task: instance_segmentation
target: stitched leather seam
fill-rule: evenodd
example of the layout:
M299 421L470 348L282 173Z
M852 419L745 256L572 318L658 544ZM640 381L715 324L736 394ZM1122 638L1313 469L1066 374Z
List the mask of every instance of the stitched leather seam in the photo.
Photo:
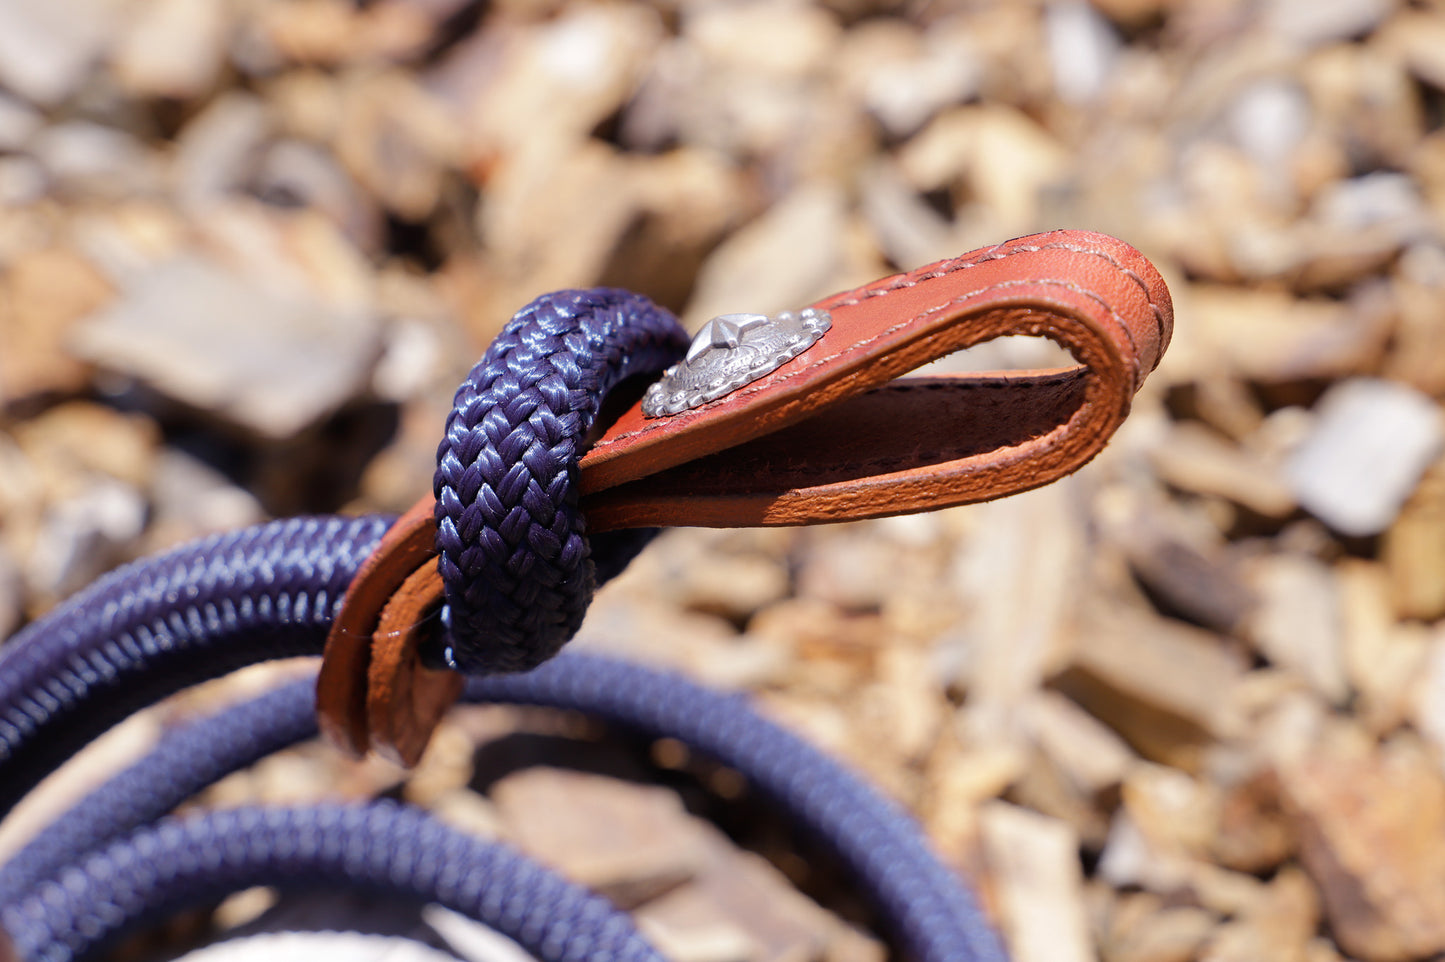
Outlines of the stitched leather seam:
M1093 301L1104 309L1119 325L1130 346L1134 378L1133 389L1136 393L1142 382L1137 363L1138 353L1132 330L1114 308L1110 304L1093 292L1067 280L1050 278L1032 278L1027 280L1017 280L1001 282L980 291L962 295L945 304L935 306L915 316L909 323L937 313L944 312L983 291L1020 286L1031 286L1041 284L1052 285L1073 291ZM898 330L897 326L879 337ZM865 344L869 343L876 338L870 338Z
M770 390L793 379L810 373L817 368L831 363L844 353L874 343L916 323L921 319L951 308L960 302L984 293L1009 287L1038 283L1032 279L1000 282L964 293L943 304L935 306L898 322L862 341L839 346L833 353L812 359L812 363L791 373L770 378L750 386L746 386L694 410L698 415L715 405ZM667 426L667 422L659 420L594 446L594 451L662 429ZM834 305L843 306L859 303L863 298ZM819 346L829 344L826 336Z
M769 390L783 383L810 373L817 368L831 363L844 353L874 343L916 323L920 320L951 309L963 302L989 292L1011 288L1044 284L1062 287L1083 295L1099 304L1118 322L1130 344L1131 349L1135 347L1132 332L1115 309L1096 294L1068 281L1031 278L997 282L959 295L947 302L927 309L895 324L862 341L843 346L833 353L816 359L809 365L796 371L739 390L695 410L699 413L709 410L712 405ZM616 444L660 430L666 426L666 422L658 421L599 444L592 450L604 450ZM1138 389L1141 379L1137 363L1137 350L1132 350L1134 391ZM838 303L833 306L848 306L859 303L870 296L878 296L886 291L870 292L857 299ZM933 276L942 276L953 271L949 270ZM955 270L974 265L968 264Z
M1162 346L1165 326L1162 309L1154 299L1147 284L1137 272L1127 267L1106 251L1064 243L1052 243L1041 245L1020 245L999 251L1003 245L998 245L971 261L954 263L945 269L904 274L898 282L884 287L865 290L861 296L838 302L832 306L850 306L870 298L913 287L922 281L934 279L1021 253L1034 253L1050 250L1064 250L1085 255L1099 257L1135 282L1144 295L1156 322L1156 332ZM1155 360L1155 368L1162 355L1162 350Z

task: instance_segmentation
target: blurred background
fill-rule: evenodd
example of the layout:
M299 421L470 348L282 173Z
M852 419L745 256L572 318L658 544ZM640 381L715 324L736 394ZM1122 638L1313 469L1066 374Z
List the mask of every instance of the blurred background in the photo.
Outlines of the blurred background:
M1445 6L1432 0L1081 0L573 3L519 0L7 0L0 2L0 638L117 564L201 534L301 512L400 511L427 490L451 392L503 322L533 296L565 286L621 285L650 295L695 328L716 312L794 309L830 292L1036 230L1069 226L1115 233L1155 260L1176 298L1176 339L1111 448L1074 477L1026 496L921 516L802 530L670 531L597 600L579 644L677 668L714 685L752 692L770 714L857 766L921 818L946 858L975 880L1019 962L1312 962L1429 959L1445 955L1445 472L1439 399L1445 389ZM411 780L382 764L350 765L318 745L273 759L216 787L211 802L386 793L427 804L468 829L508 837L634 909L645 931L678 962L882 959L865 906L735 778L673 745L621 742L575 720L492 709L457 713ZM179 947L226 926L382 925L383 912L249 894L169 933ZM140 719L126 745L222 695L213 690ZM1028 365L1050 355L1025 342L970 362ZM385 922L441 945L451 920ZM0 832L1 850L40 818L33 810Z

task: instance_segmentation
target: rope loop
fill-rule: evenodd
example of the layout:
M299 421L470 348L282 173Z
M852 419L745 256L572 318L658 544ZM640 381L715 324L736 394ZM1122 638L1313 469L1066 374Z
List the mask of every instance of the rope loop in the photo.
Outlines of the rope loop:
M534 300L513 317L458 389L440 448L435 476L438 564L445 587L444 631L429 659L470 675L529 670L552 656L578 629L596 586L622 570L652 537L653 531L622 531L589 538L579 506L578 463L607 393L630 376L657 376L686 352L688 336L671 313L632 292L600 288L554 292Z

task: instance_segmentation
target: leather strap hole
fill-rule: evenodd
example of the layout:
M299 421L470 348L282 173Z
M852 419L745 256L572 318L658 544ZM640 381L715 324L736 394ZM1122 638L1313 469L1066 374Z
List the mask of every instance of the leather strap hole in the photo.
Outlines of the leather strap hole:
M919 367L911 373L919 375L937 375L967 373L1017 371L1032 371L1074 367L1078 362L1066 348L1047 337L1026 335L1004 335L946 355Z
M1062 428L1082 407L1090 374L1083 366L1011 377L904 377L840 402L803 421L715 455L704 457L652 477L648 483L666 490L681 490L699 498L753 490L778 490L862 480L893 471L949 462L1018 446Z

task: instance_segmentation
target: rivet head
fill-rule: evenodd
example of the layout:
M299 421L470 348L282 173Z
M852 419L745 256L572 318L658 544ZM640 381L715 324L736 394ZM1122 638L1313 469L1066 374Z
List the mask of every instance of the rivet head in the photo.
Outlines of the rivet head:
M647 390L642 403L643 414L650 418L673 415L715 400L767 374L808 349L832 326L828 312L809 308L799 312L784 312L774 317L758 314L725 314L710 319L695 336L683 361L667 369L660 380Z

